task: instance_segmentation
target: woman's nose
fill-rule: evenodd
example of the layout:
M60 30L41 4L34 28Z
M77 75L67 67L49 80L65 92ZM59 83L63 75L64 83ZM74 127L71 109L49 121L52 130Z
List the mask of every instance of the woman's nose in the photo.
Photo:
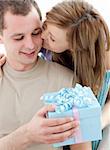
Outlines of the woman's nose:
M42 39L46 39L48 35L46 31L42 31L41 37Z

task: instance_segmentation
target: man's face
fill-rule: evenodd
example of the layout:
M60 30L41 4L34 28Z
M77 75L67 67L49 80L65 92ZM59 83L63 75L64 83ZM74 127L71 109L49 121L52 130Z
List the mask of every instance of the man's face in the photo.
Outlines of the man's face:
M19 70L20 65L22 69L23 65L25 69L26 68L31 68L36 61L38 52L41 48L42 44L41 35L41 22L39 18L39 16L34 7L31 12L27 15L26 16L16 15L11 14L9 11L5 14L4 19L5 29L3 30L3 34L0 36L1 40L4 45L6 49L7 57L7 61L14 69Z

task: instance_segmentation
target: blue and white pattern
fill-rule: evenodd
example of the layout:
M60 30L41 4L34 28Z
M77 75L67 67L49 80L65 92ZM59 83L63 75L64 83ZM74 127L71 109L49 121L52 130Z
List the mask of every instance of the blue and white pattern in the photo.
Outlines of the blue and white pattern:
M97 100L92 91L90 87L85 87L87 86L82 87L80 84L76 84L75 88L64 88L57 92L49 93L44 94L41 98L41 100L44 100L44 103L47 104L54 104L56 105L56 109L55 111L59 113L67 111L73 108L73 107L82 108L90 106L92 107L97 104L96 103Z

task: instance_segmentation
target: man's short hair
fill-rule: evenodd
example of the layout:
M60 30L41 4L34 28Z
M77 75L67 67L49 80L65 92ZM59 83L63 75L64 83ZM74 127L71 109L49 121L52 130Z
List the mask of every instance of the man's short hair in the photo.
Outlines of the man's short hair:
M5 25L4 24L4 17L6 13L6 12L10 11L10 12L15 15L19 15L26 16L31 10L33 6L37 11L39 15L41 21L42 19L41 12L35 0L0 0L0 32L1 34L3 30Z

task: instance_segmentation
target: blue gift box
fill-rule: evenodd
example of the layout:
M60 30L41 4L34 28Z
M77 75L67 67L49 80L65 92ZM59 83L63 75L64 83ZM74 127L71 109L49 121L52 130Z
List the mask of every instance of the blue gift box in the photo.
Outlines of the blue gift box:
M101 127L101 108L91 89L86 87L82 92L82 88L84 88L77 84L77 87L72 89L66 89L66 92L65 91L65 89L64 89L59 92L49 93L45 95L44 95L42 99L44 99L47 104L47 100L48 102L49 103L59 103L58 106L59 106L55 112L48 112L48 117L50 118L54 118L71 117L76 118L80 120L80 126L78 130L74 136L68 139L63 142L55 143L53 145L54 147L58 147L62 146L69 145L86 142L89 141L93 141L98 140L102 138ZM76 99L76 101L71 101L73 97ZM72 107L69 103L73 103ZM74 95L72 98L70 95ZM52 102L52 100L54 96L54 100ZM77 101L80 99L82 101ZM67 100L68 98L69 100L68 102ZM76 95L78 96L75 97L75 95ZM86 93L86 95L83 94ZM86 98L90 97L89 98L89 99ZM68 106L69 108L69 109L67 108ZM70 94L69 96L68 93ZM62 101L60 100L63 99ZM65 94L63 93L67 93ZM83 96L83 100L82 98ZM66 102L64 101L66 100ZM74 91L71 91L72 90ZM65 105L64 103L65 102Z

